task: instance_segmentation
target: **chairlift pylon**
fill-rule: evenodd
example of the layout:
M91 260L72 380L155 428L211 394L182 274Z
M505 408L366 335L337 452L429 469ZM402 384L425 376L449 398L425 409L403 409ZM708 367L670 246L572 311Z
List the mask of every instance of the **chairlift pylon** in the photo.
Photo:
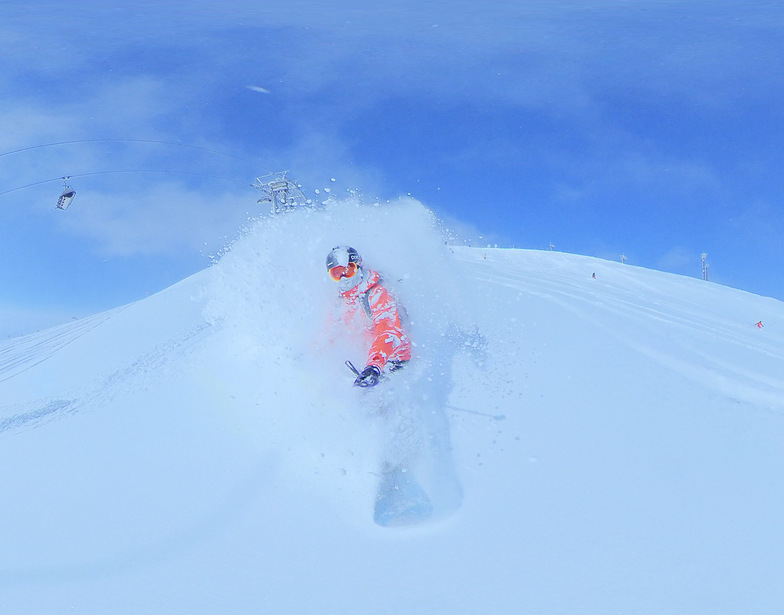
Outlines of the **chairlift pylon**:
M71 177L63 177L63 190L61 194L58 199L56 207L61 210L66 210L74 199L76 192L72 187L67 184L67 180Z
M262 192L264 196L257 203L271 203L271 213L276 214L292 210L299 207L312 205L311 201L305 196L298 184L286 176L288 171L272 173L265 176L257 178L252 186Z

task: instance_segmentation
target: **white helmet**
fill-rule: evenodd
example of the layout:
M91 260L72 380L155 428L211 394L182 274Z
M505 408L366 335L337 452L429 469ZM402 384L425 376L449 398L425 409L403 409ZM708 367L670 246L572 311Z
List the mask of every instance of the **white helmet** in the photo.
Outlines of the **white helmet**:
M358 252L353 247L347 246L337 246L331 250L326 259L326 266L328 270L336 266L348 266L348 264L353 262L359 267L362 263L362 259Z
M337 246L328 253L326 260L326 267L331 276L334 281L338 282L341 292L349 290L359 284L364 278L364 271L361 266L362 262L362 258L356 250L349 246Z

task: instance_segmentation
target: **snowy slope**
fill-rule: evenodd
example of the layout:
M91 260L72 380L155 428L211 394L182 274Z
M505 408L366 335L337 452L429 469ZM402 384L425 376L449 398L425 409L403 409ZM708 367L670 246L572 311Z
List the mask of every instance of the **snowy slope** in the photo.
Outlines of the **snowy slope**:
M783 468L784 428L784 303L704 282L590 258L552 252L446 247L444 233L428 211L413 200L380 206L334 203L326 208L253 221L216 265L157 295L109 312L0 344L0 478L4 495L0 515L0 612L17 613L570 613L776 613L784 601ZM382 270L408 308L417 359L405 377L369 394L354 389L343 361L363 362L361 341L326 324L336 291L322 269L326 252L337 243L351 243L363 253L367 265ZM381 460L392 452L408 456L435 498L437 519L412 528L383 528L373 524L373 504ZM395 398L398 421L374 414L386 396Z

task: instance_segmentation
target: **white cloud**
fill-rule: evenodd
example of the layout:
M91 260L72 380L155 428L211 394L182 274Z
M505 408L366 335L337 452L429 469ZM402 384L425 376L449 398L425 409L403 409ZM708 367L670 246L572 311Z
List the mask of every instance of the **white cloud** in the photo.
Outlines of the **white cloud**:
M256 203L256 195L251 188L221 192L218 186L211 185L202 191L172 179L146 184L143 178L133 189L105 191L82 190L72 207L58 218L58 225L70 235L84 238L96 245L101 253L111 256L192 253L209 253L217 251L227 243L249 215L256 215L261 209Z

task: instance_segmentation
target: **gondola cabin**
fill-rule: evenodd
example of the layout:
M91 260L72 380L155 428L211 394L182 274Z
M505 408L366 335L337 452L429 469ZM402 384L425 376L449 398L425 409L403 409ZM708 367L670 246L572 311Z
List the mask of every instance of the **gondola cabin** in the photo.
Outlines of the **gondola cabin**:
M66 210L74 199L76 193L75 190L66 184L65 184L62 192L58 199L56 207L62 210Z

